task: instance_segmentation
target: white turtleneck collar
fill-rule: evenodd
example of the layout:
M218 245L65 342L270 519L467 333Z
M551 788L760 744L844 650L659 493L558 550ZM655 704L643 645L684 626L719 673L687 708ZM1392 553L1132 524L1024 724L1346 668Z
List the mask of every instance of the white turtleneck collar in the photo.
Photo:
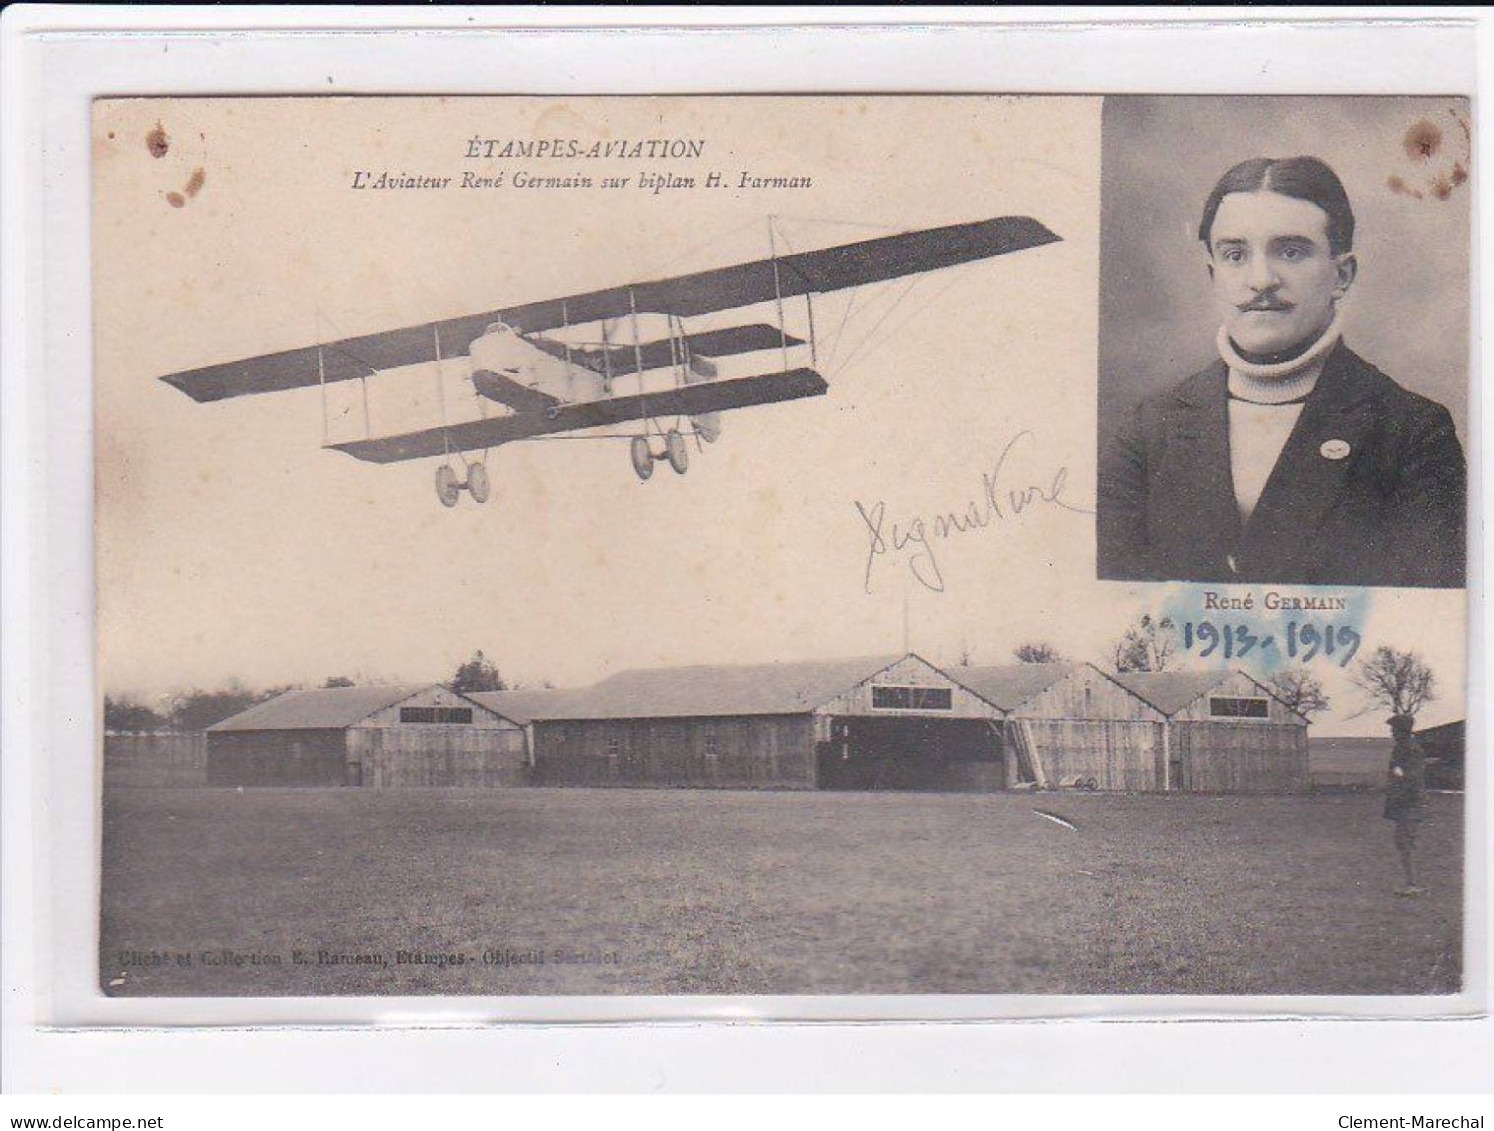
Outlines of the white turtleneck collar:
M1314 343L1298 355L1280 362L1266 363L1253 362L1240 355L1222 326L1217 337L1217 348L1229 371L1229 393L1233 398L1259 404L1282 404L1300 400L1313 391L1328 356L1341 337L1341 314L1336 310L1332 321Z

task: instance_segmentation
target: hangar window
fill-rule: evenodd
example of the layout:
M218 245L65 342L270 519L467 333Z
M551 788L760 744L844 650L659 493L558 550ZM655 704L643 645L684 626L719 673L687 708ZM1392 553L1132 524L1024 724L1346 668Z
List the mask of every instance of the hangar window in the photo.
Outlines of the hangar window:
M704 741L704 755L708 760L713 761L717 760L719 756L719 742L718 737L713 731L706 734Z
M919 710L952 710L952 691L948 688L905 686L873 686L872 691L872 705L874 709Z
M1232 718L1265 719L1269 717L1268 700L1263 697L1209 697L1210 716L1214 718Z
M400 723L429 724L471 724L473 720L472 708L452 707L402 707L400 713Z

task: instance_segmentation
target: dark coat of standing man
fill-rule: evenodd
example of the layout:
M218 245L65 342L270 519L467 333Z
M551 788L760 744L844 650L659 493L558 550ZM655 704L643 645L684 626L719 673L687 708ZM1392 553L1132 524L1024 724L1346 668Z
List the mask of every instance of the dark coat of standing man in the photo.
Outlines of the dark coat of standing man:
M1407 390L1349 349L1341 339L1341 305L1357 276L1353 215L1344 186L1330 167L1314 157L1244 161L1224 174L1205 203L1199 231L1221 321L1216 343L1220 357L1211 367L1144 401L1101 459L1098 501L1099 576L1114 579L1440 587L1461 587L1465 572L1466 463L1447 408Z
M1420 894L1414 860L1414 852L1419 824L1423 817L1425 786L1425 761L1423 749L1413 733L1414 719L1411 715L1398 714L1388 720L1395 739L1387 781L1384 817L1394 822L1394 843L1401 860L1405 883L1395 894L1412 898Z

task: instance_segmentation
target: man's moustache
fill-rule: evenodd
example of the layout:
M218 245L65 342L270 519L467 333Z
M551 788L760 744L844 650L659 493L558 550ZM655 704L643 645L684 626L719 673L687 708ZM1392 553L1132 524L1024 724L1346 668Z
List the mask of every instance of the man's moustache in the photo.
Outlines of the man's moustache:
M1278 299L1254 299L1247 303L1236 305L1241 312L1264 311L1285 311L1291 309L1294 304Z

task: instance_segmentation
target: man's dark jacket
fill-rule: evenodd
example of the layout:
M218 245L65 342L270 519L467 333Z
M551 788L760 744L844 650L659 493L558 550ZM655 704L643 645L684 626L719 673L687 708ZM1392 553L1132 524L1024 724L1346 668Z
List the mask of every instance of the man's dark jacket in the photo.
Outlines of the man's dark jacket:
M1425 792L1425 755L1419 740L1412 734L1395 739L1387 780L1386 796L1383 811L1384 818L1394 820L1421 819Z
M1406 390L1340 343L1330 354L1248 522L1243 522L1234 496L1228 439L1227 370L1223 361L1144 401L1101 460L1098 494L1099 577L1117 579L1434 587L1462 587L1465 574L1466 465L1450 414L1443 406Z

